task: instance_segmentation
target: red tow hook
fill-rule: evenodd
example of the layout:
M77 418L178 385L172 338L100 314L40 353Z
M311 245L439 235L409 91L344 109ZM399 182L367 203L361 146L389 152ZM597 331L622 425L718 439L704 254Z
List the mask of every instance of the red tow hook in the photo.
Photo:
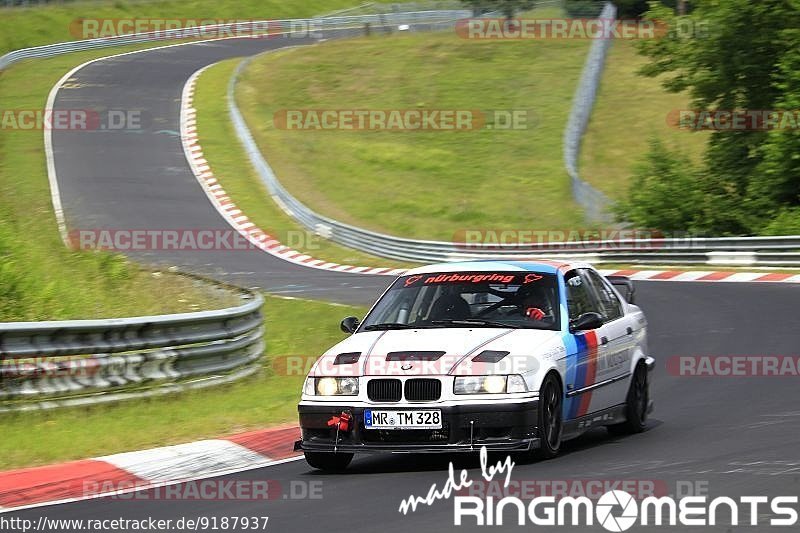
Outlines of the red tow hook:
M327 426L331 427L336 426L339 431L347 432L350 431L350 425L352 421L352 415L348 412L344 411L338 416L334 416L327 421Z
M348 411L344 411L338 416L334 416L327 421L327 426L331 427L336 426L336 433L334 447L334 452L338 451L339 436L340 432L348 432L351 428L352 416Z

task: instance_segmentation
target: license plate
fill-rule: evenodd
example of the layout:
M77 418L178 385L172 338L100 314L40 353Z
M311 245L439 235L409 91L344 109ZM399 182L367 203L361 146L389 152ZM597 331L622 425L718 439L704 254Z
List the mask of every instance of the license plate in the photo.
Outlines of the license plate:
M389 411L379 410L375 411L371 410L365 410L364 415L364 423L366 429L442 429L442 419L440 410Z

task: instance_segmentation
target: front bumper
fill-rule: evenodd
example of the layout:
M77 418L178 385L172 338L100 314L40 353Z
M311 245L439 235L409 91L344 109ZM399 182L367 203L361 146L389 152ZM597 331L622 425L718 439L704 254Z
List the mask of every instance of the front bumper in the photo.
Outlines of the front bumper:
M442 429L428 430L417 429L407 430L392 430L366 429L364 425L364 406L355 407L338 404L302 404L298 406L302 439L295 444L295 449L304 451L378 453L463 452L477 451L484 446L490 451L525 451L538 447L538 399L513 403L471 404L442 406L437 404L393 405L372 405L367 408L374 410L416 410L441 409L443 425ZM330 419L346 411L352 415L352 430L338 432L335 426L327 426Z

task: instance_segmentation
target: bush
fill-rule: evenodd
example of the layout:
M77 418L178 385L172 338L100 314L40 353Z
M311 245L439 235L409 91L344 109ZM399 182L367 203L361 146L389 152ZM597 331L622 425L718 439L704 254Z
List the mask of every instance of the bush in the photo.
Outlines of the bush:
M800 235L800 207L784 208L765 226L761 233L764 235Z
M594 17L599 15L605 2L592 0L566 0L564 7L570 17L580 18L587 17ZM617 17L626 19L639 18L648 10L648 0L618 0L614 3L617 7Z
M694 167L686 157L670 152L660 140L654 139L650 141L650 148L643 162L637 165L631 185L626 198L615 205L615 213L620 221L631 223L637 228L656 229L666 232L681 232L695 230L698 211L703 201L703 194L700 188L700 171Z
M584 17L596 17L601 13L604 3L603 1L585 0L566 0L564 7L569 17L577 18Z

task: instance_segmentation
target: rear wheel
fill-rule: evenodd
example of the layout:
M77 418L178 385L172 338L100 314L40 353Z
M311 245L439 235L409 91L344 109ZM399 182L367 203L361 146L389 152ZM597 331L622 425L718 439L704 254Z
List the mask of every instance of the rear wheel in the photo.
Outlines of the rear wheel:
M636 368L628 392L626 402L626 421L622 423L608 426L609 432L616 435L639 433L643 431L646 427L647 413L649 405L649 377L647 368L644 363L639 363Z
M544 459L555 457L560 451L563 425L563 397L560 384L553 374L549 374L545 379L540 390L539 409L538 417L539 421L540 446L537 452L537 456Z
M346 469L352 460L354 455L353 453L308 452L304 452L306 462L313 468L326 471L340 471Z

